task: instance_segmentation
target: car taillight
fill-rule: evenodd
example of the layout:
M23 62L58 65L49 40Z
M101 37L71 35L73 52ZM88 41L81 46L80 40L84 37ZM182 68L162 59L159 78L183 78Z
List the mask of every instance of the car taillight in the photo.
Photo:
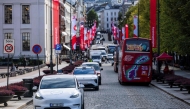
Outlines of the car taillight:
M98 76L101 76L100 72L96 72L97 77Z

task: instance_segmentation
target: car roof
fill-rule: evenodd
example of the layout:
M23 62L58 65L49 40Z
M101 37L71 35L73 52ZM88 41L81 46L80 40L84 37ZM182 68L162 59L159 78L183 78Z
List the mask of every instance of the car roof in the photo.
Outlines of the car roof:
M75 67L76 69L79 68L79 69L82 68L92 68L94 67L86 66L78 66L80 67Z
M82 64L82 65L87 64L96 64L100 65L96 62L85 62L83 63Z
M49 79L53 78L51 79L56 78L71 78L72 79L73 78L74 80L75 76L71 75L64 74L62 75L51 75L43 76L43 79Z

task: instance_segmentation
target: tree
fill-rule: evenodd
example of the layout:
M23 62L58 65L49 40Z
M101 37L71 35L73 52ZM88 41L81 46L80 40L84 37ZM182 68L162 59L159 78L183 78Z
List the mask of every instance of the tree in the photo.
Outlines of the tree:
M94 23L92 22L96 21L96 23L97 28L99 24L98 17L97 13L92 9L92 11L91 9L87 15L87 22L89 22ZM91 24L90 29L92 26Z

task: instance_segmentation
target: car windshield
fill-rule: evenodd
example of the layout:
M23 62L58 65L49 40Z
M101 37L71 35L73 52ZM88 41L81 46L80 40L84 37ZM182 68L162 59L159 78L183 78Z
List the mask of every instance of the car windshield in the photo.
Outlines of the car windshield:
M108 48L108 53L113 53L115 51L115 47L112 47L112 46Z
M104 52L102 52L101 55L106 55L106 53Z
M86 69L82 68L77 68L75 69L73 74L76 75L83 75L86 74L84 75L89 74L95 74L93 69L91 68L84 68Z
M92 59L100 59L100 56L92 56Z
M74 78L49 78L51 79L46 79L42 80L40 87L40 89L49 89L64 88L75 88L76 86Z
M93 69L97 70L95 71L100 70L100 68L98 64L85 64L82 66L91 66L95 68Z

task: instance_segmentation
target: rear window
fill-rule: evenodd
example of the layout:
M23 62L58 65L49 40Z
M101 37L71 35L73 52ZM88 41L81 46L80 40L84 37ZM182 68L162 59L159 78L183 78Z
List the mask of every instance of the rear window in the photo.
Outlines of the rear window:
M88 74L94 74L94 72L95 74L94 69L90 68L77 68L75 69L73 74L75 75Z
M149 40L141 39L143 40L137 39L130 39L126 41L126 47L125 51L133 51L146 52L150 52L150 47Z

